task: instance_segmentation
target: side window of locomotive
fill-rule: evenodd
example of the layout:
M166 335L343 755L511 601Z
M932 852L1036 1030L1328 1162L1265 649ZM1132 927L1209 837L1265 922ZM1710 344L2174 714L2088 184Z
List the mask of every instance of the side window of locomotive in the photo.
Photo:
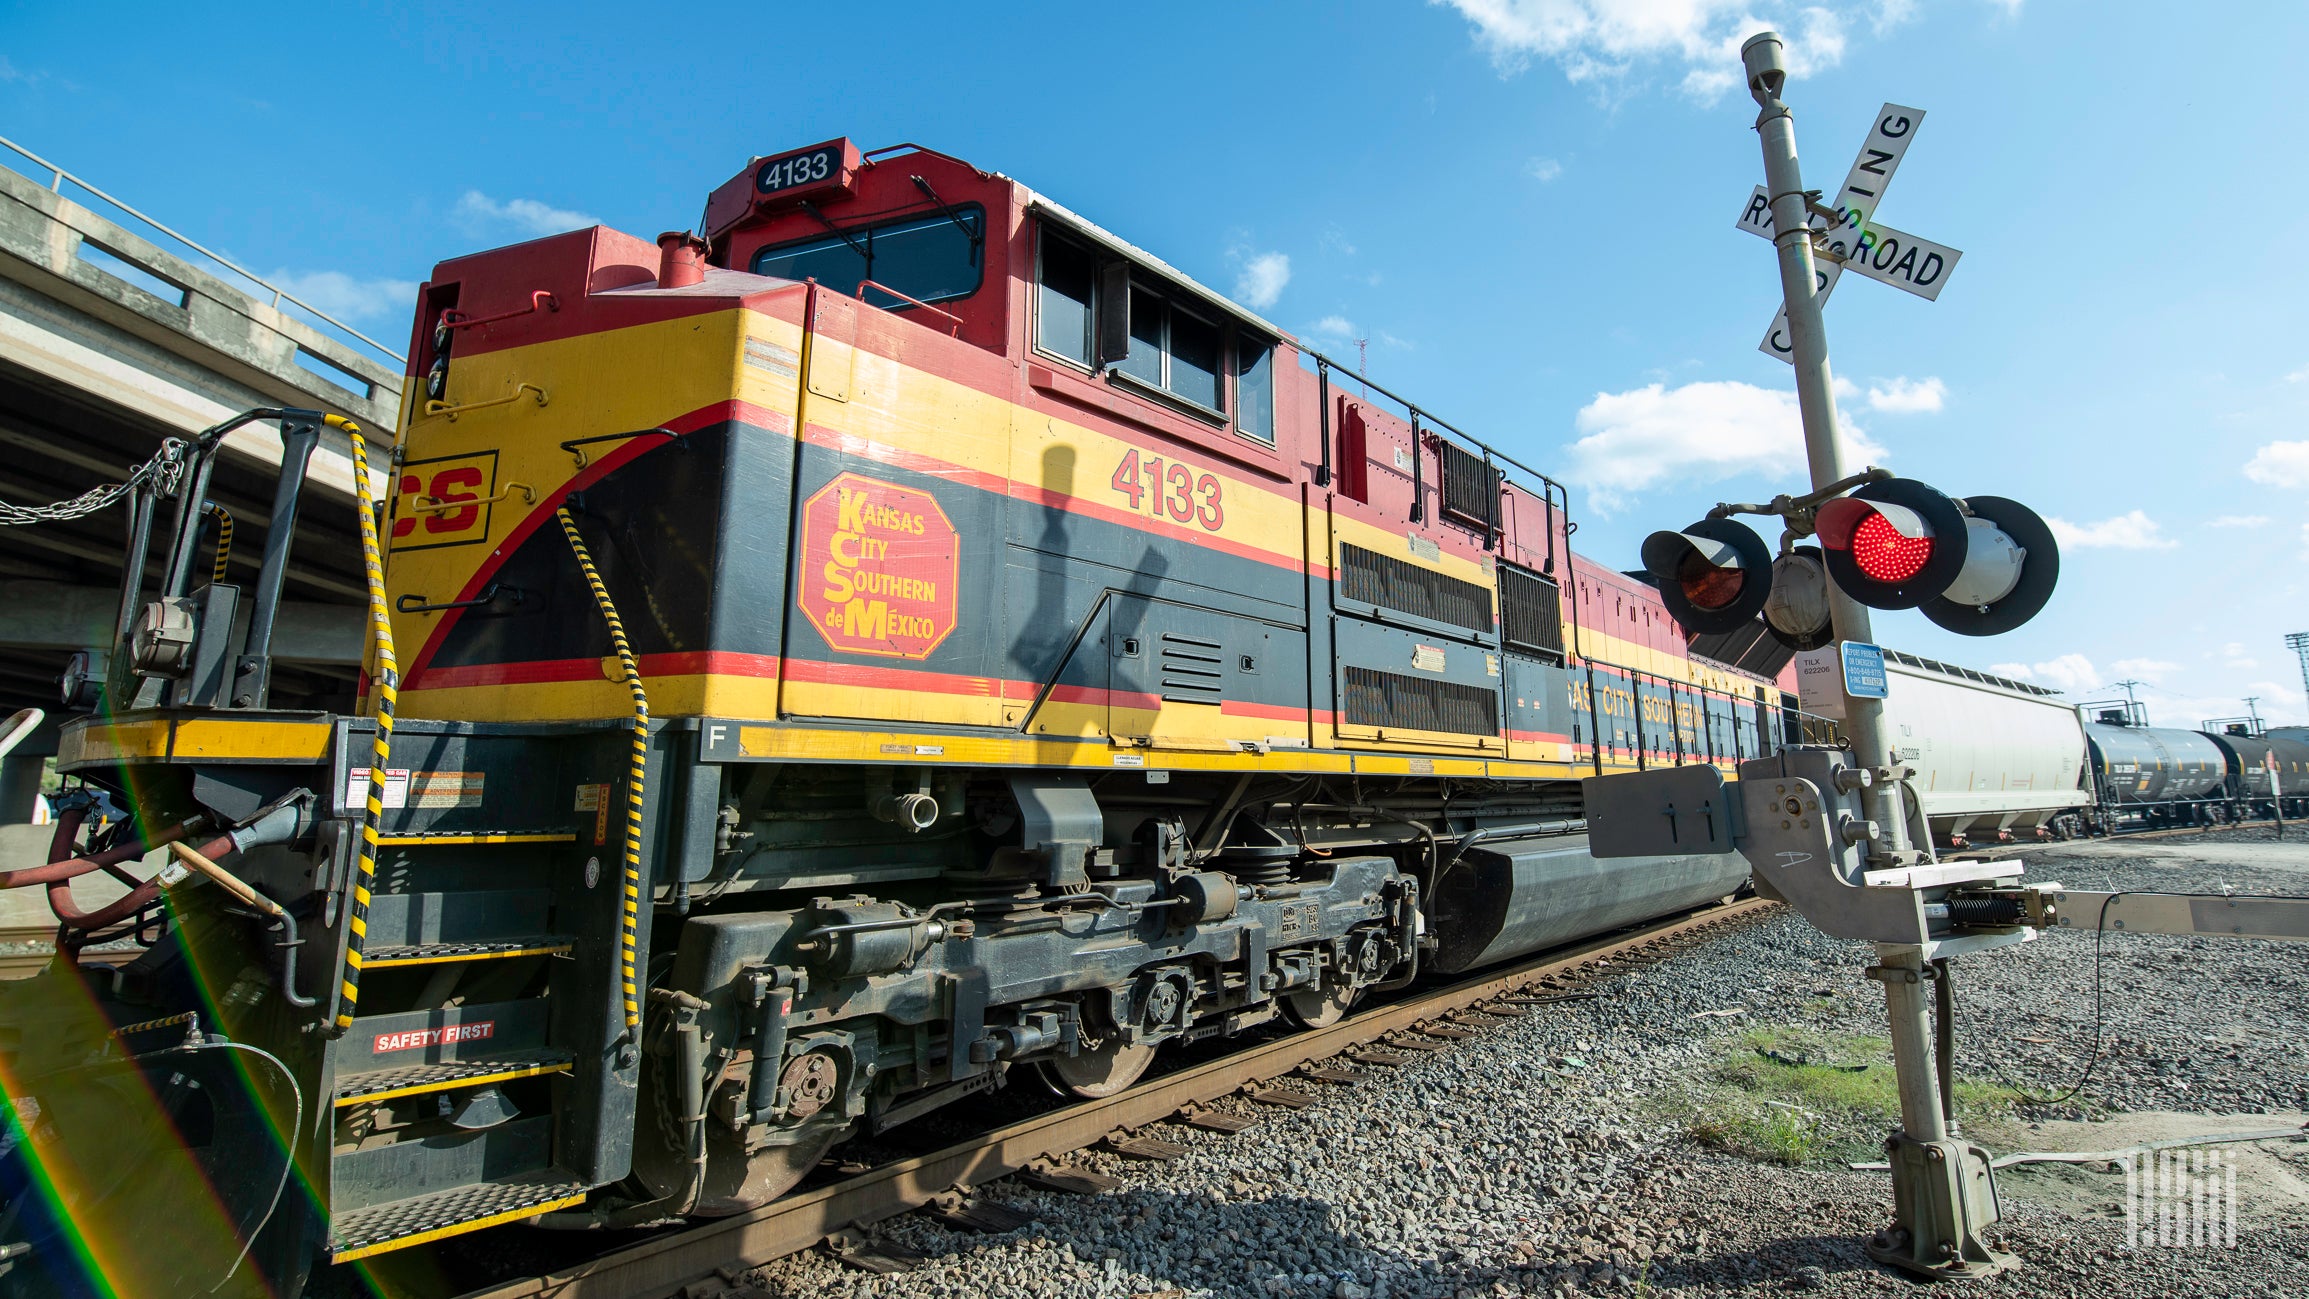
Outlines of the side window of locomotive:
M1221 363L1223 335L1219 326L1135 283L1130 290L1129 351L1115 366L1120 372L1213 414L1225 411Z
M1040 233L1040 283L1037 296L1036 347L1088 367L1091 363L1092 306L1096 274L1093 256L1077 246L1051 235L1046 226Z
M915 217L765 249L753 258L753 273L797 280L809 278L840 294L853 295L868 280L926 304L968 297L981 285L983 266L983 210L974 206L924 217ZM868 289L866 301L884 309L902 311L913 305L890 293Z
M1257 441L1272 445L1275 439L1274 424L1272 347L1238 334L1236 346L1236 424L1238 432Z

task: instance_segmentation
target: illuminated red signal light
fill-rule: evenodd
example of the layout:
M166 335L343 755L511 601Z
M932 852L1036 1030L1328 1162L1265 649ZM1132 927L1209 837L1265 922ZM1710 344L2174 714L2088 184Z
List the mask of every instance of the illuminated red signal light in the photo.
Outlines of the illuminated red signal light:
M1872 512L1854 528L1850 540L1850 551L1853 561L1863 574L1874 581L1889 583L1905 582L1920 573L1931 559L1935 541L1931 536L1905 537L1882 513Z
M1678 585L1686 599L1697 609L1715 611L1726 609L1736 601L1752 579L1751 575L1738 568L1718 568L1693 550L1679 568Z

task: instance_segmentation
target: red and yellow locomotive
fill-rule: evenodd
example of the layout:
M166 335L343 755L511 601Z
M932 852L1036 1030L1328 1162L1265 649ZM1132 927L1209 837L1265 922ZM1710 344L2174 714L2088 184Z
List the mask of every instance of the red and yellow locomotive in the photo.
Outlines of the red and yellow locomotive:
M506 1221L620 1226L747 1210L787 1191L836 1143L1003 1084L1021 1066L1083 1096L1129 1086L1161 1046L1288 1018L1332 1023L1369 991L1475 966L1732 893L1747 874L1737 857L1596 862L1580 833L1580 777L1665 762L1733 762L1778 748L1780 694L1770 681L1689 655L1648 587L1573 555L1565 491L1022 184L914 145L863 155L846 140L757 160L711 195L701 232L645 241L597 227L441 263L421 292L401 431L385 457L370 690L354 715L276 711L228 602L278 603L273 591L162 590L119 648L98 710L67 728L62 769L128 815L57 849L59 878L185 840L206 866L150 887L155 945L79 1019L54 1011L64 1049L21 1054L10 1090L73 1076L98 1038L114 1073L151 1072L166 1049L137 1024L173 1015L274 1057L287 1084L242 1085L311 1194L235 1220L276 1290L295 1288L304 1257L351 1261ZM55 1189L51 1218L103 1236L111 1210ZM29 1228L26 1276L65 1277L75 1258Z

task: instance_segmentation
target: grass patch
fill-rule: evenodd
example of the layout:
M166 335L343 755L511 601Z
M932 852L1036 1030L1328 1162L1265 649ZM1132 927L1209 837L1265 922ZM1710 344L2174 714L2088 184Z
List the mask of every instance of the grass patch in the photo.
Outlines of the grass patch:
M1703 1076L1671 1102L1689 1137L1703 1145L1759 1160L1794 1166L1819 1159L1848 1160L1880 1157L1882 1138L1898 1122L1898 1090L1887 1039L1792 1026L1765 1026L1725 1039ZM2010 1089L1959 1076L1955 1087L1959 1122L1985 1120L2009 1112L2020 1096Z

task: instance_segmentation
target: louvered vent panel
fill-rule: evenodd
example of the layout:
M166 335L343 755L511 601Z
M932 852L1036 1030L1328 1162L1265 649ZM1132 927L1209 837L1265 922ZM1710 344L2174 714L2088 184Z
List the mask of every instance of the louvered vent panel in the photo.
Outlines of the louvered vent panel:
M1494 630L1488 590L1476 584L1462 581L1403 560L1342 543L1340 580L1343 597L1483 633Z
M1498 735L1497 696L1494 692L1448 682L1352 666L1344 666L1345 716L1349 725L1489 736Z
M1560 656L1563 650L1561 601L1558 585L1551 579L1526 569L1504 563L1499 566L1502 638L1508 645L1536 652Z
M1218 704L1223 700L1223 647L1219 642L1171 633L1162 633L1159 645L1159 664L1162 698L1167 701Z
M1438 441L1441 470L1441 504L1445 512L1466 522L1487 529L1496 526L1500 474L1479 456L1446 440Z

